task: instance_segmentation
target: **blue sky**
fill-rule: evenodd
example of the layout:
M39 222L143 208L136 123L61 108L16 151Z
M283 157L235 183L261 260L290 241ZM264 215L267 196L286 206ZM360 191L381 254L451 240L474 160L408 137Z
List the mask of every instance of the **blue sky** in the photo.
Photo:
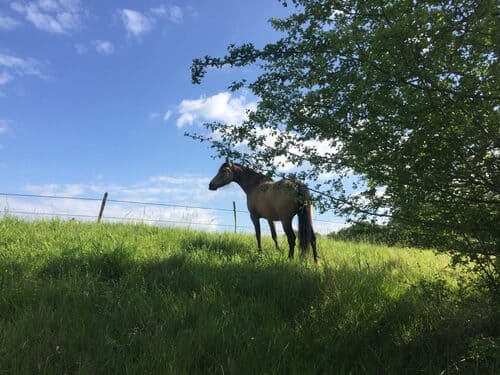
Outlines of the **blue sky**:
M207 55L222 55L230 43L254 42L258 46L274 40L279 36L266 21L270 18L286 15L289 10L272 0L236 1L156 1L0 0L0 192L97 197L109 190L110 198L171 203L185 205L229 208L235 199L240 210L245 209L244 194L235 185L214 193L207 190L208 181L219 167L220 161L210 159L210 149L182 135L187 131L202 131L200 124L206 120L241 121L247 108L254 106L257 99L246 93L230 94L226 89L229 83L242 74L231 70L211 71L201 85L192 85L190 81L191 59ZM233 220L221 212L175 208L127 207L116 204L107 208L106 214L118 216L126 215L160 219L230 224ZM95 205L85 202L0 198L2 209L50 212L95 213ZM246 215L241 214L240 224L250 225ZM251 76L259 73L251 67L243 73ZM337 220L327 215L325 220Z

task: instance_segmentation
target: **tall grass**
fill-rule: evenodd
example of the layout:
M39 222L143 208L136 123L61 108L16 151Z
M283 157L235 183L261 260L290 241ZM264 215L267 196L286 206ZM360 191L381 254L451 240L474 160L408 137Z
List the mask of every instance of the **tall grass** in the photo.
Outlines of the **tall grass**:
M498 373L500 360L498 353L498 315L487 295L468 289L456 272L447 267L448 259L428 251L393 248L333 241L323 238L319 239L320 265L316 267L311 261L287 260L285 251L278 252L269 238L264 238L264 252L257 253L253 236L203 232L136 225L108 224L99 225L57 221L31 222L3 219L0 224L0 373L170 373L175 374L218 373L222 374L385 373ZM282 237L281 246L286 249L286 241Z

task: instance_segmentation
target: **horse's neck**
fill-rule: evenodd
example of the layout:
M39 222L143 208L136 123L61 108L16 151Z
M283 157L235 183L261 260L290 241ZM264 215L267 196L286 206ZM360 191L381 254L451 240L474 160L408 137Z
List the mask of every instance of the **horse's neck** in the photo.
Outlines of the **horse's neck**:
M262 174L259 173L247 168L239 168L235 175L234 181L244 190L247 195L252 192L255 188L265 181L271 181L271 179Z

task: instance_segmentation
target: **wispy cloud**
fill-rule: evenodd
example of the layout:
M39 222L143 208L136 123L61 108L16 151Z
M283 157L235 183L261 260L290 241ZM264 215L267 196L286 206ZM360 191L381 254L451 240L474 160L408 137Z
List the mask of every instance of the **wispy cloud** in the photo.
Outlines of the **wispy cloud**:
M31 184L27 184L24 189L28 193L32 194L45 195L50 195L48 196L57 195L67 197L74 197L79 196L83 194L88 190L90 185L80 184L45 184L41 185Z
M12 80L16 75L21 76L30 75L37 76L40 78L45 78L45 76L41 73L40 68L40 64L37 60L30 58L25 59L2 52L0 52L0 67L2 67L6 70L2 72L4 84Z
M108 55L109 55L113 54L115 49L113 44L109 41L105 40L95 40L93 43L97 52L101 54Z
M178 6L171 6L169 9L168 19L172 22L177 23L182 23L184 17L182 9Z
M153 112L149 114L149 119L152 120L158 120L162 119L163 121L167 121L171 119L174 113L172 110L168 110L162 114L161 112Z
M236 96L229 92L222 92L215 95L192 100L188 99L182 100L177 109L177 114L176 125L180 128L190 125L213 122L220 122L237 126L247 119L248 111L256 110L257 102L246 97L244 95ZM332 142L331 140L313 139L305 141L299 141L297 138L296 143L302 147L290 146L288 150L291 153L302 156L306 159L308 154L312 154L325 157L339 152L342 146L339 142ZM263 147L270 148L275 148L280 146L281 140L283 135L279 129L270 129L254 128L251 135L264 139ZM291 162L287 156L282 155L274 158L273 162L279 172L287 173L296 172L310 165L305 161L301 168L296 164ZM245 152L249 151L247 140L235 145L238 149ZM325 172L320 175L319 179L323 181L333 177L335 173ZM221 136L217 132L211 133L212 138L216 139ZM288 133L286 138L292 139L293 133Z
M256 106L256 102L249 100L244 96L234 96L228 92L222 92L209 97L202 97L198 99L190 100L188 99L182 100L178 107L179 116L177 119L176 124L179 128L196 123L215 121L219 121L227 123L236 124L240 123L246 119L248 110L253 110Z
M302 158L303 162L299 165L291 161L289 155L283 155L275 156L272 160L272 164L276 166L278 172L287 173L298 172L302 170L308 170L312 168L311 164L307 161L310 156L332 157L342 149L342 143L328 139L309 139L304 141L299 139L296 133L278 129L262 128L254 127L251 132L248 138L256 137L264 139L262 146L257 146L257 150L282 148L282 141L283 137L291 142L286 149L290 155L295 155ZM324 171L318 175L318 181L325 181L338 176L338 174L328 171ZM243 141L236 145L238 149L245 152L249 152L248 141Z
M106 190L109 194L103 218L108 221L128 221L162 225L176 225L193 227L208 230L226 230L233 225L233 213L214 209L221 204L213 201L237 200L243 194L238 186L231 186L207 195L208 177L187 175L167 176L159 175L136 184L126 185L81 183L83 184L29 184L24 187L24 192L30 194L67 197L96 197L96 201L67 199L28 198L0 196L0 211L16 215L24 212L23 217L39 218L44 217L76 218L80 220L95 220L100 207L100 198ZM322 221L315 222L315 231L325 234L346 226L341 221L328 222ZM243 230L253 230L247 215L242 214L238 219L238 224L244 226ZM153 205L123 202L123 201L138 202L161 203L166 205ZM282 233L279 225L278 232Z
M172 111L171 110L167 110L164 114L163 116L163 120L166 121L167 121L171 118L172 114Z
M15 11L21 14L38 29L52 33L59 34L68 34L81 28L82 22L85 12L81 6L79 0L39 0L35 1L22 2L18 1L11 2L11 8Z
M8 131L10 122L9 121L0 119L0 134L5 133Z
M145 34L152 30L154 23L154 19L138 11L130 9L121 9L120 13L122 21L126 29L128 34L136 37L140 37Z
M83 55L87 53L92 50L100 54L105 55L111 55L115 52L115 48L113 43L107 40L94 40L88 44L82 43L74 43L74 47L76 51L79 55Z
M4 88L9 87L9 84L17 79L27 76L35 76L42 79L47 79L40 69L41 63L32 58L23 58L12 55L7 52L3 52L0 48L0 88ZM0 91L0 97L6 96L6 91Z
M183 22L184 18L184 12L181 7L177 6L168 6L162 5L151 9L151 14L160 18L165 18L171 22L179 24Z
M133 36L139 38L152 31L155 26L156 25L161 23L161 21L166 20L172 23L179 24L184 23L185 13L182 7L174 5L169 6L165 5L162 5L141 11L130 9L121 9L118 11L124 26L129 36ZM187 8L188 9L192 12L192 6Z
M67 197L101 197L106 190L109 194L109 200L104 213L104 218L110 220L118 217L122 221L129 219L146 223L175 224L186 226L193 225L199 228L210 230L217 229L222 220L217 211L196 208L200 206L207 206L207 188L209 179L201 176L184 175L170 176L159 175L131 185L104 184L100 183L64 184L29 184L24 187L24 192L31 194ZM7 212L15 213L21 211L40 214L46 213L72 215L77 218L81 215L90 215L88 219L94 221L99 209L100 201L85 201L69 199L26 198L4 197L0 196L0 208ZM111 201L111 200L132 201L156 203L166 203L166 206L154 206Z
M83 196L100 196L106 191L116 199L149 202L165 202L190 205L197 204L207 201L206 192L209 180L208 177L188 175L176 175L172 176L158 175L149 178L145 180L127 185L93 183L71 184L29 184L25 186L25 191L33 194L48 195L58 195L70 197Z
M28 74L37 72L36 63L32 60L31 62L29 61L15 56L0 52L0 66L5 66L3 67L14 69L20 72L24 73L28 73Z
M1 136L6 133L10 130L11 121L0 119L0 136ZM3 146L1 143L0 146L0 152L3 148ZM0 169L1 169L3 165L1 162L0 165Z
M5 15L0 12L0 30L11 30L16 28L21 25L21 23L13 18L9 16Z
M82 55L88 52L89 48L84 44L80 43L76 43L74 46L77 53L81 55Z
M0 86L8 83L13 80L13 76L10 74L6 72L1 72L0 75Z

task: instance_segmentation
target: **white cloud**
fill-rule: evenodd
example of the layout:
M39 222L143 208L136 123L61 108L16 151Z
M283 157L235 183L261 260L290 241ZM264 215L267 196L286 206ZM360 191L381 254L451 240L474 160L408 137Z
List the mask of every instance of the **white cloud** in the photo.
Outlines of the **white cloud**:
M209 230L222 229L218 211L196 208L200 206L207 207L207 200L214 197L206 195L209 179L201 176L183 175L176 176L155 176L140 182L126 186L113 184L29 184L24 187L24 192L30 194L73 198L78 197L96 197L95 201L67 199L62 199L7 197L0 196L0 208L9 213L15 214L21 211L40 214L64 214L63 218L73 217L83 220L95 220L100 206L100 198L106 190L109 194L108 202L105 209L104 218L111 221L125 221L129 220L154 224L190 226L197 228ZM115 202L111 200L163 203L168 205L159 206L121 202ZM26 215L30 217L40 218L39 215ZM78 215L90 215L89 219Z
M352 224L348 224L343 221L339 220L341 219L336 219L337 221L326 222L322 221L318 221L314 222L314 231L323 235L326 235L332 232L335 232L339 230L350 226Z
M114 54L115 48L112 42L105 40L94 40L88 45L81 43L77 43L73 46L78 54L83 55L89 52L90 49L94 49L97 53L105 55L109 55Z
M191 17L195 18L199 18L200 14L193 6L187 6L186 9Z
M246 119L246 114L248 110L254 110L256 107L256 102L250 101L244 96L234 97L228 92L222 92L209 97L203 97L193 100L182 100L178 107L179 116L176 123L179 128L196 123L215 121L219 121L232 124L236 124L240 123Z
M311 166L307 160L307 155L312 154L322 156L332 155L338 152L340 149L340 145L333 145L330 140L311 139L300 143L301 147L292 146L288 148L288 152L299 157L301 157L306 160L300 167L296 164L288 160L286 156L279 156L274 158L274 164L278 166L277 171L284 173L289 173L311 168ZM338 176L336 173L330 172L324 172L319 174L318 179L320 181L325 181ZM266 137L266 146L270 147L274 147L278 138L277 136L270 136Z
M21 76L26 75L33 75L38 76L42 79L44 77L39 69L40 63L34 59L25 59L21 58L1 52L0 53L0 65L14 73Z
M166 16L167 12L167 7L163 5L156 7L151 9L150 12L152 15L160 17L165 16Z
M9 121L0 119L0 134L5 133L8 131L9 127Z
M114 52L114 46L110 41L100 40L95 40L94 43L95 48L97 52L102 54L109 55L113 54Z
M163 118L164 121L168 121L171 117L172 116L172 112L171 110L167 110L164 115Z
M25 59L5 53L0 51L0 69L2 69L0 73L0 86L4 86L11 82L15 79L19 77L30 76L36 76L39 78L45 79L45 77L40 70L40 64L37 60L29 58ZM0 91L0 97L5 96L3 92Z
M320 156L325 156L337 153L340 149L340 144L328 140L312 139L305 141L299 140L294 133L290 132L283 133L281 130L268 128L253 128L251 137L263 138L263 145L257 147L257 151L261 151L266 148L275 148L281 146L283 136L294 144L287 147L287 151L291 154L306 159L308 154L312 154ZM297 172L301 170L311 168L310 164L306 161L300 167L296 164L290 161L287 155L280 155L273 158L273 163L277 168L277 172L286 173ZM236 148L243 152L250 152L247 140L236 145ZM335 173L326 172L320 174L319 179L324 181L335 176ZM213 133L211 137L217 138L217 133Z
M9 127L10 121L0 119L0 135L7 132L9 129ZM0 152L3 148L3 146L1 143L0 146ZM0 167L2 166L0 163Z
M152 30L154 23L154 19L147 16L141 12L129 9L121 9L120 13L122 21L128 33L133 36L138 37Z
M80 28L82 23L82 19L85 13L80 4L79 0L38 0L34 1L23 2L17 1L11 2L11 8L15 11L21 14L38 29L49 32L59 34L68 34Z
M230 92L222 92L215 95L192 100L183 100L178 107L178 116L176 124L179 128L189 125L206 122L217 121L234 125L241 124L247 117L247 110L256 110L257 102L250 100L244 96L234 97ZM295 141L302 145L305 149L297 147L291 147L288 151L296 155L305 156L306 151L313 152L320 156L325 156L329 154L334 154L339 151L341 146L339 143L335 144L330 140L321 140L317 139L303 142ZM280 137L280 130L276 129L265 129L257 128L252 131L255 136L264 138L264 146L272 148L278 145ZM279 156L274 158L274 164L278 166L278 172L288 173L299 170L298 166L288 160L286 156ZM320 180L326 180L333 177L334 173L324 173L320 175ZM248 143L243 142L236 146L241 150L247 151ZM213 132L212 137L216 139L220 135ZM293 134L289 133L286 138L293 138ZM308 167L307 163L301 167Z
M6 72L2 72L1 74L0 72L0 86L3 85L7 84L9 82L13 79L13 76L10 74Z
M85 45L81 43L76 43L74 46L77 53L81 55L82 55L88 52L88 47Z
M171 6L161 5L145 11L141 11L129 9L122 9L118 11L122 21L129 35L139 38L152 30L156 24L158 24L160 20L167 20L172 23L181 24L184 20L184 12L182 7L174 5Z
M178 23L182 23L183 21L183 12L181 8L177 6L171 6L169 9L169 13L168 17L171 22Z
M0 30L11 30L19 26L21 23L18 21L9 16L3 15L1 12L0 15Z
M18 77L29 76L36 76L40 78L45 79L46 77L41 73L40 68L40 63L36 60L30 58L26 59L11 55L0 51L0 67L2 70L0 73L0 86L6 85ZM4 92L0 92L0 97L5 96Z
M24 192L29 194L65 197L60 199L11 197L0 196L0 214L5 213L35 219L58 217L62 219L71 219L95 221L100 208L101 198L106 190L109 194L103 217L105 221L136 222L159 225L173 225L208 230L225 230L232 229L233 217L231 210L223 211L212 209L204 209L199 207L220 207L220 203L215 203L210 200L228 202L244 197L239 187L232 185L213 193L207 194L209 178L201 176L185 175L167 176L159 175L129 186L111 184L93 183L73 184L29 184L24 187ZM317 232L325 234L345 226L341 221L327 217L328 221L322 220L315 221L314 226ZM238 213L238 225L242 226L239 230L254 232L249 217L244 213ZM122 201L161 203L166 205L155 205L128 203ZM68 199L77 197L90 197L96 200L82 200ZM244 209L244 201L238 201L238 210ZM283 234L281 226L277 225L278 234ZM267 226L263 225L263 232L267 233Z
M198 176L187 175L167 176L159 175L161 176L154 176L144 181L140 181L129 185L105 184L100 183L88 184L29 184L25 186L25 191L33 194L46 195L58 195L70 197L81 196L101 196L106 191L115 199L136 201L181 203L194 202L198 204L207 200L206 194L209 178Z
M51 184L39 185L29 184L25 186L25 191L31 194L46 195L58 195L68 197L73 197L81 195L86 191L87 187L82 184L68 184L64 185L60 184Z
M184 18L184 13L181 7L177 6L165 6L163 5L158 7L154 8L151 9L151 13L155 16L159 17L166 18L171 22L179 24L183 22Z
M151 120L155 120L162 119L163 121L167 121L172 117L173 113L173 111L171 110L167 110L167 111L162 114L163 113L157 112L153 112L149 114L149 119Z

